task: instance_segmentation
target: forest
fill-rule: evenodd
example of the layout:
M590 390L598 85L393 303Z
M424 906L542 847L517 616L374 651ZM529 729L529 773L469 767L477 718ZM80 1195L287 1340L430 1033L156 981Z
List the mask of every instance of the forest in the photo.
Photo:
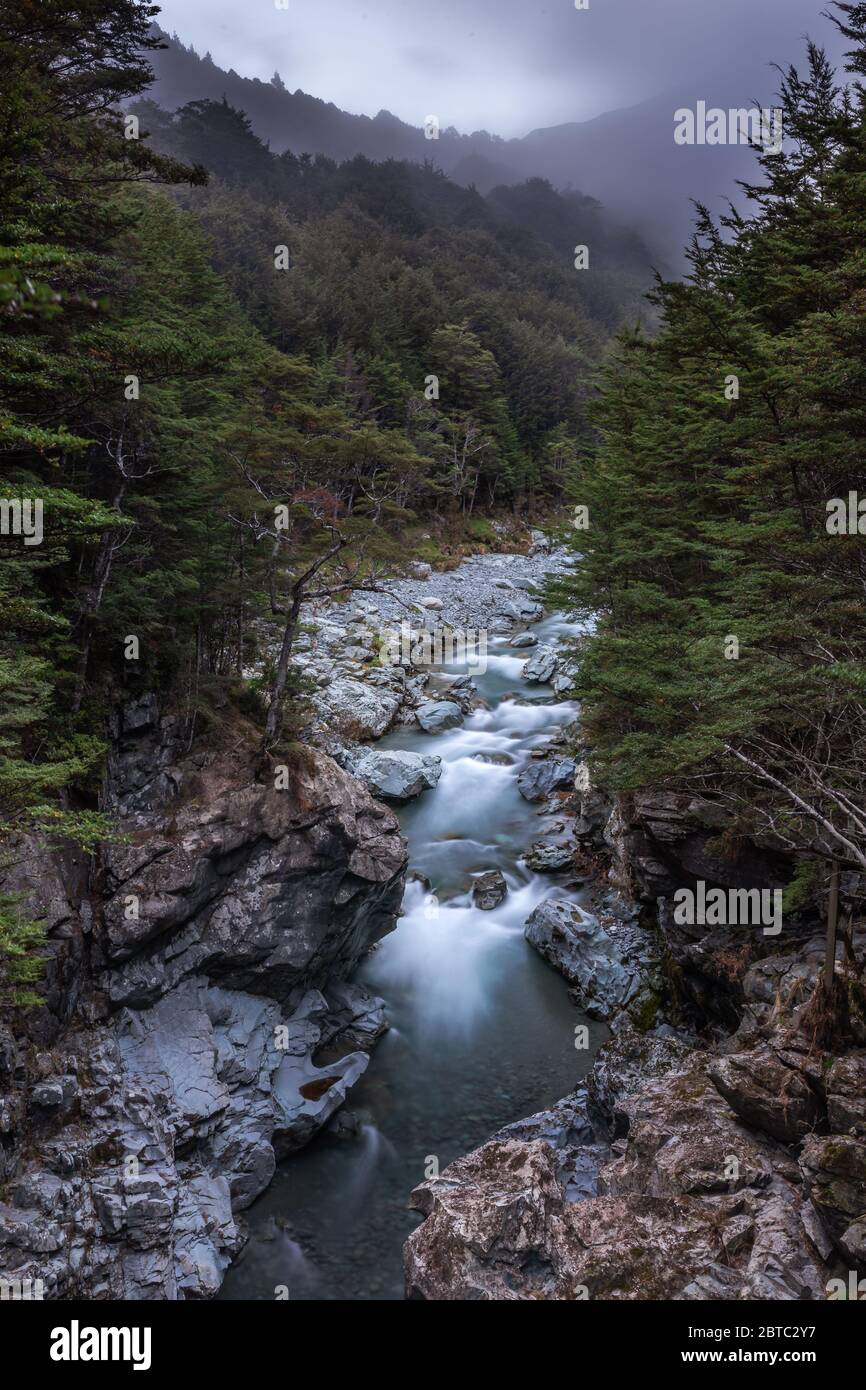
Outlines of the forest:
M834 2L827 20L845 66L813 40L775 73L783 140L753 146L752 172L719 211L697 200L685 274L672 280L641 232L569 179L449 176L415 127L224 70L162 30L148 0L7 0L0 11L0 1301L11 1281L65 1300L361 1299L668 1302L857 1299L866 1253L866 196L866 3ZM331 153L266 138L287 117L307 119ZM470 632L482 639L469 667L442 644ZM396 143L405 159L360 153L361 133ZM219 94L252 93L255 112Z
M559 506L588 435L586 404L594 364L613 329L637 308L650 268L637 238L602 253L595 272L582 278L545 237L547 221L565 206L549 185L527 186L519 219L429 167L269 153L242 113L221 102L195 101L169 116L141 97L149 82L148 54L161 42L137 0L10 6L0 21L6 129L0 173L4 334L0 366L2 474L9 503L38 497L44 509L44 544L31 550L4 534L0 601L9 642L3 661L0 790L6 831L33 824L92 841L102 826L96 806L110 690L155 679L194 712L213 683L240 688L261 616L297 617L297 600L317 585L343 592L431 545L430 529L484 538L484 511ZM289 673L283 668L268 728L273 739ZM588 233L598 213L585 199Z

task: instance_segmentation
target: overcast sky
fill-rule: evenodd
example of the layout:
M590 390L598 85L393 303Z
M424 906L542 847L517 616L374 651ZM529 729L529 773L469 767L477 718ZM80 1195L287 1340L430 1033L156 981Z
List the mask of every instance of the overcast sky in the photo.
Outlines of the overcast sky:
M805 33L839 53L835 30L820 14L829 4L823 0L589 0L589 10L576 10L574 0L287 0L288 9L277 9L280 0L163 0L159 22L223 67L267 80L277 68L290 89L300 88L352 112L374 115L383 107L418 126L429 113L465 132L483 128L506 136L523 134L535 127L582 119L671 90L690 101L701 95L704 82L713 101L730 92L730 105L769 96L774 89L769 64L801 59Z

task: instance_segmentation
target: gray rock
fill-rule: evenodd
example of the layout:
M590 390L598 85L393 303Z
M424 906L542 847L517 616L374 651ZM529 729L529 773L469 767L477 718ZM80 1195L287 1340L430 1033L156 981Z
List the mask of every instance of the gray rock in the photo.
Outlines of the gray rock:
M535 841L526 856L526 865L535 872L542 873L554 872L568 867L573 863L574 849L573 845L558 843L548 840Z
M507 883L501 871L495 869L484 872L475 879L472 888L473 899L475 906L482 910L488 911L497 908L504 900L508 893Z
M529 763L518 775L517 786L522 797L531 802L544 801L553 791L572 788L576 764L570 759L547 759Z
M428 695L441 697L447 701L458 704L463 712L468 714L477 700L477 688L473 679L468 675L454 676L440 672L432 672L426 685Z
M442 770L441 758L435 755L423 755L413 752L397 750L365 750L353 760L351 768L353 774L366 784L374 796L401 802L409 801L426 790L435 788L441 776Z
M626 927L619 936L605 930L599 921L576 904L562 899L548 898L539 904L527 920L524 934L529 943L564 975L575 988L585 1009L594 1017L611 1018L636 997L641 987L640 954L639 945Z
M416 714L417 721L424 731L428 733L438 733L462 724L464 716L459 704L451 701L427 701L418 707Z
M291 769L286 789L243 780L242 772L217 759L207 769L189 768L189 795L169 808L136 818L134 842L110 846L105 853L105 948L111 965L104 983L114 1003L142 1007L166 993L188 975L205 974L220 984L284 999L298 986L323 987L338 964L347 972L371 944L393 926L399 906L406 852L394 814L370 797L369 791L324 755L309 748ZM127 912L130 894L138 902L135 916Z
M524 592L520 590L515 589L507 601L501 605L500 613L511 624L533 622L540 620L544 614L543 606Z
M533 647L538 644L538 639L534 634L527 632L517 634L517 635L511 638L508 645L513 648L524 648Z
M546 683L550 681L554 674L557 664L557 653L553 648L541 645L523 667L522 676L524 680L530 683Z
M380 687L342 675L331 681L317 698L319 714L334 730L345 737L360 740L379 737L392 725L400 706L400 696L388 688Z

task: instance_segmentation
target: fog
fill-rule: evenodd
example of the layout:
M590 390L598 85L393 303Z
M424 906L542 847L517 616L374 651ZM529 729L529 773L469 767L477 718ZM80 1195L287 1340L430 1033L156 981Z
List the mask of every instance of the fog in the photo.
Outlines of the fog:
M821 17L821 0L630 0L588 0L589 9L577 10L573 0L370 0L272 0L165 0L158 22L202 53L209 50L218 65L267 80L277 69L291 91L300 88L355 113L374 115L384 107L415 126L430 112L464 132L483 128L505 136L523 135L537 127L584 119L684 88L689 100L705 85L710 92L730 94L731 105L772 94L774 77L769 64L799 59L807 32L838 54L840 43L830 23Z

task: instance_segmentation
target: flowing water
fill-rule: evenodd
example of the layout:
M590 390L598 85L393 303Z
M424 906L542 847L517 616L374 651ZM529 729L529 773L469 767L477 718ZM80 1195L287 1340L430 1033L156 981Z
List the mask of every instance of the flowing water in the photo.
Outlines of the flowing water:
M399 815L410 846L410 866L430 882L409 881L398 926L368 957L358 978L387 1001L392 1026L374 1050L368 1070L350 1093L348 1107L362 1118L359 1134L348 1140L321 1134L307 1149L280 1165L271 1186L247 1214L251 1240L225 1280L222 1299L274 1299L276 1286L287 1286L291 1299L402 1299L401 1246L420 1218L406 1207L407 1196L438 1161L440 1172L454 1158L476 1147L504 1125L548 1106L579 1084L606 1033L571 1004L564 981L524 942L524 921L541 899L554 894L584 900L567 876L533 875L521 860L533 839L556 826L516 791L516 776L535 748L575 715L574 705L555 702L548 687L527 685L520 678L529 650L517 651L502 643L491 647L486 674L473 677L487 708L469 715L461 728L433 736L408 727L381 740L378 746L438 753L445 769L438 786L410 803ZM510 891L499 909L484 912L474 907L469 887L473 875L492 867L503 871ZM532 629L541 641L553 644L574 629L554 616ZM589 1026L590 1048L576 1051L573 1037L578 1024Z

